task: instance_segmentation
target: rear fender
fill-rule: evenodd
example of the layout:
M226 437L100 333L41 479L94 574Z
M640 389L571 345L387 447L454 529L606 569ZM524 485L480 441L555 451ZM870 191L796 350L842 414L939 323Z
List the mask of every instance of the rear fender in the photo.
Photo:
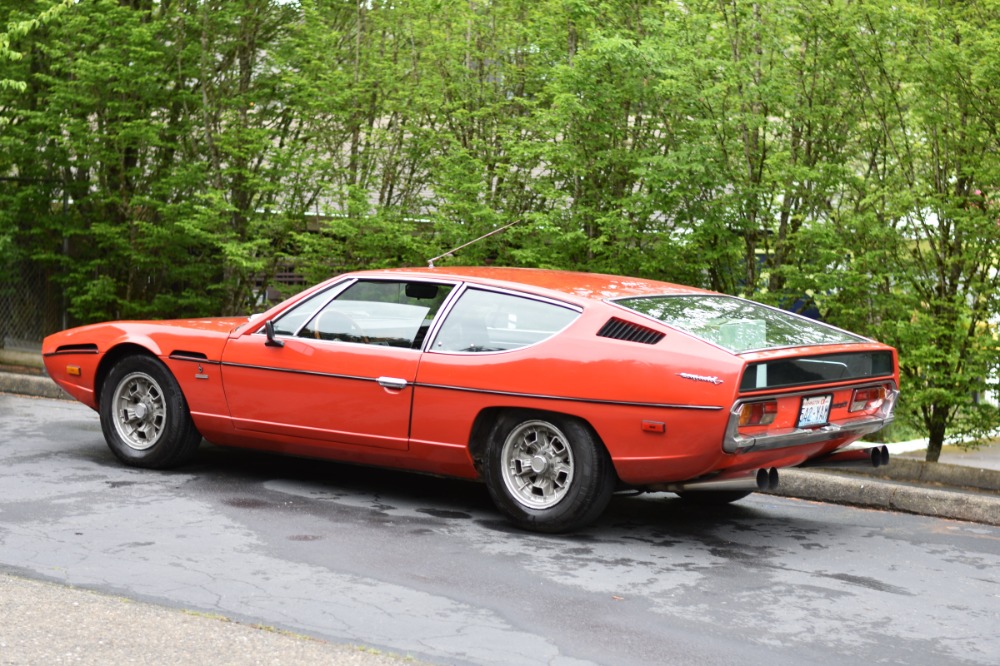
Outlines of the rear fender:
M482 474L484 460L488 452L489 439L495 425L505 415L520 415L526 419L533 417L547 419L570 419L578 422L589 431L602 448L607 449L602 439L592 425L581 417L561 412L520 407L493 407L482 410L476 417L470 434L469 445L469 450L477 471Z

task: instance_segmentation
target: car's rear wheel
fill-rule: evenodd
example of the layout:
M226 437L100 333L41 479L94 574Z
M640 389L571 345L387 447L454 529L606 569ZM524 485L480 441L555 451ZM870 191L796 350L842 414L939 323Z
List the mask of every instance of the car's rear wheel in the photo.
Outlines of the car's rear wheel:
M194 425L184 397L176 380L165 366L155 358L143 355L134 355L122 358L110 371L102 388L100 403L100 417L103 433L112 452L122 461L131 466L162 469L182 464L193 457L202 438Z
M680 498L685 501L693 504L704 505L722 505L729 504L742 499L752 494L752 491L688 491L677 493Z
M484 469L485 478L491 496L498 508L520 527L536 531L554 533L578 529L594 521L606 508L614 488L615 475L612 463L605 449L586 425L574 419L554 415L511 412L499 419L491 434Z

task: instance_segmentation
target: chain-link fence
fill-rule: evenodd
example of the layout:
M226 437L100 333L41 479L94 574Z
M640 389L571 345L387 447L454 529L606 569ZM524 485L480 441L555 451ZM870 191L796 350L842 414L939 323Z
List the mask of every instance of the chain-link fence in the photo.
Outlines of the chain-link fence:
M38 352L41 348L41 341L47 335L64 327L63 304L62 292L46 272L27 262L19 262L8 274L9 278L0 283L0 350L16 352Z

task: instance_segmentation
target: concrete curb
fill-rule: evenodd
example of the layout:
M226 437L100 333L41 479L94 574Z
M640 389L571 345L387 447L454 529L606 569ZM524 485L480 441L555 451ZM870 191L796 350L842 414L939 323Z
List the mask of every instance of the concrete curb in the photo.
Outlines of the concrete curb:
M0 365L21 366L27 368L33 368L40 369L44 365L40 351L14 350L0 347Z
M993 491L1000 490L1000 470L989 469L964 465L957 465L945 463L927 463L923 461L893 456L888 467L870 468L854 468L850 470L849 475L867 477L873 480L881 479L893 481L924 484L933 484L958 488L966 488ZM841 474L848 474L847 472L837 472Z
M69 400L73 399L66 392L46 376L0 371L0 392L14 393L29 396Z
M791 469L782 469L780 486L769 493L782 496L833 503L861 506L1000 526L1000 495L995 496L945 489L937 489L883 481L879 479L843 475L834 473ZM896 465L894 460L889 467Z

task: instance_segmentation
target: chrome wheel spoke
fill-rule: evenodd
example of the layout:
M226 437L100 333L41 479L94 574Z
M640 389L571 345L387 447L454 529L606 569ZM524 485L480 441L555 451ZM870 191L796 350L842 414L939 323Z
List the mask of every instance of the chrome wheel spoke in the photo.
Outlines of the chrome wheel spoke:
M140 422L133 432L134 436L144 441L150 441L155 435L155 429L149 422Z
M572 476L572 469L569 465L561 464L554 468L552 476L553 485L559 488L565 487Z
M511 472L516 475L519 476L530 474L531 468L531 460L530 456L522 455L511 460Z
M546 477L536 477L531 487L532 494L538 497L544 498L551 497L554 491L552 480Z

